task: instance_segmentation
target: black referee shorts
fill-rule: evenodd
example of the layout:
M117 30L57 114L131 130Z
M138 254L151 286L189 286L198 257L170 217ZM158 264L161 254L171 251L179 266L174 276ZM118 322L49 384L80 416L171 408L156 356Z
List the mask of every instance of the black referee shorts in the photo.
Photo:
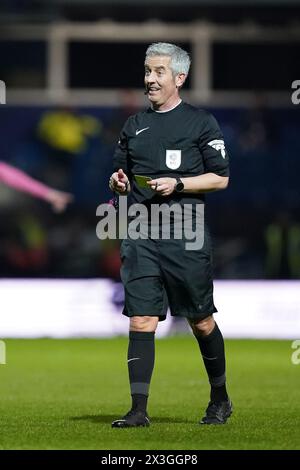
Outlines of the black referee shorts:
M121 277L125 291L125 305L122 313L128 317L137 316L158 316L160 321L165 319L169 305L171 315L194 319L203 319L217 311L213 299L213 290L211 248L210 238L207 231L204 238L204 246L199 250L185 250L185 240L178 240L174 239L166 240L140 239L136 240L126 239L121 242Z

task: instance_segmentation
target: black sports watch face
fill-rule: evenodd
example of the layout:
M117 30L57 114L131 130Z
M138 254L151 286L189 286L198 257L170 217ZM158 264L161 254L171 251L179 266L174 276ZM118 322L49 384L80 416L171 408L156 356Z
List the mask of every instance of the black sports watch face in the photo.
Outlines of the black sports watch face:
M175 186L176 193L177 192L179 192L183 191L184 187L184 183L179 179L181 178L177 178L177 182Z

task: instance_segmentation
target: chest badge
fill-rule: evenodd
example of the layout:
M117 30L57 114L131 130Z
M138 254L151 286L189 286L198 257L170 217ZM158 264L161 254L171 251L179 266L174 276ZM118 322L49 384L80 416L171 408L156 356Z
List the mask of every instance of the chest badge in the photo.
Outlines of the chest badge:
M166 166L171 169L174 170L179 168L181 164L181 150L166 150Z

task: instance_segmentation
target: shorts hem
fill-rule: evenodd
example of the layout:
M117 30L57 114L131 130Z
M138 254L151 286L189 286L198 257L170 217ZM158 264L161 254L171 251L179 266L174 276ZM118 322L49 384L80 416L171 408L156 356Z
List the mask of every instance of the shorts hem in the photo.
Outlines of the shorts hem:
M197 318L204 319L206 318L219 311L215 308L214 308L210 310L206 310L205 313L199 313L198 311L194 313L192 312L182 313L181 311L180 313L174 312L171 311L171 316L174 317L180 317L190 319L199 319Z
M131 313L126 310L123 310L122 313L125 316L129 318L130 318L134 316L143 316L154 317L158 317L159 319L159 321L163 321L166 319L167 315L165 314L160 314L150 313L152 314L146 313Z

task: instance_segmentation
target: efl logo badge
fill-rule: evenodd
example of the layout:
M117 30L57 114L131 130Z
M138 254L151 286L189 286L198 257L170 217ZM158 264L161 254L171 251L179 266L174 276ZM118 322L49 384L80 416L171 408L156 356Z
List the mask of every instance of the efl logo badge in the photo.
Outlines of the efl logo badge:
M179 168L181 164L181 150L166 150L166 166L171 169L174 170Z
M6 103L6 89L4 81L0 80L0 105Z

